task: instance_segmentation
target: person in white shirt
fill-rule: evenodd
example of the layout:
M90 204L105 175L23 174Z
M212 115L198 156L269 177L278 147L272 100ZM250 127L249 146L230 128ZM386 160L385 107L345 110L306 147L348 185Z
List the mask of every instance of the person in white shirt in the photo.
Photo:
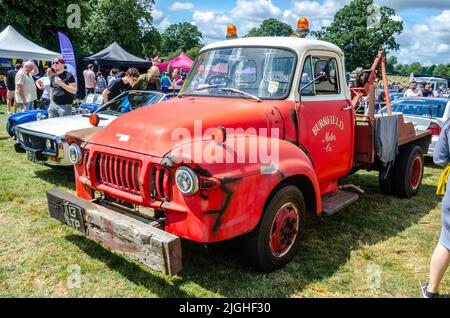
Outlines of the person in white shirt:
M423 95L421 90L417 88L417 83L416 81L412 81L410 84L410 88L405 91L404 97L422 97Z
M46 76L44 76L36 81L36 85L38 89L43 91L43 93L41 97L42 101L42 105L46 110L48 106L49 106L51 97L51 79L54 74L52 69L50 67L46 67Z

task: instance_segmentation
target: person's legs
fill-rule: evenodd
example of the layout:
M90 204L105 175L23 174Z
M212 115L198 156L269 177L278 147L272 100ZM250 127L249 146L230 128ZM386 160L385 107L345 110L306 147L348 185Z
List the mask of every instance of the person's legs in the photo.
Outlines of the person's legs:
M18 103L18 105L20 112L24 112L27 111L27 105L26 105L22 103Z
M7 112L9 113L11 112L11 108L13 101L14 103L14 98L15 92L13 91L9 91L8 89L7 94Z
M33 110L34 108L34 101L30 101L32 102L29 102L27 106L28 110Z
M61 116L68 116L72 115L72 105L68 104L66 105L59 105L62 110Z
M60 107L54 103L52 101L49 106L47 111L48 113L48 118L60 117L60 113L59 111Z
M7 96L7 113L9 114L11 112L11 108L12 100L11 98Z
M94 88L86 88L85 91L85 97L86 97L90 94L94 93Z
M433 293L437 293L440 283L445 273L449 266L450 262L450 251L442 245L439 242L433 254L430 265L430 279L429 284L427 290Z

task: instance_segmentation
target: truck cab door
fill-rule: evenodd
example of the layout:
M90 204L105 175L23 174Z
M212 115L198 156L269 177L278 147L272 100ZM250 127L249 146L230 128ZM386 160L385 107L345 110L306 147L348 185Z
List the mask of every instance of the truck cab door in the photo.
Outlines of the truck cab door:
M300 102L296 103L296 107L298 119L298 129L299 143L309 154L314 166L318 179L323 194L337 189L337 180L349 173L352 167L353 157L354 131L354 113L348 96L343 62L341 57L333 52L312 51L308 53L304 58L299 90L318 76L317 72L318 66L323 65L327 61L329 76L324 80L311 85L302 91L300 97Z

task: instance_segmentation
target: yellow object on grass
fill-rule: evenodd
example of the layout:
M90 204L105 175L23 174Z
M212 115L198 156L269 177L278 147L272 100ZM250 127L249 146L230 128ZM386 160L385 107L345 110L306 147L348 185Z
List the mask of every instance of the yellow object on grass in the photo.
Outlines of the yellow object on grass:
M440 177L437 188L436 194L439 195L445 195L448 178L450 174L450 163L448 163L444 168L444 169L441 174Z

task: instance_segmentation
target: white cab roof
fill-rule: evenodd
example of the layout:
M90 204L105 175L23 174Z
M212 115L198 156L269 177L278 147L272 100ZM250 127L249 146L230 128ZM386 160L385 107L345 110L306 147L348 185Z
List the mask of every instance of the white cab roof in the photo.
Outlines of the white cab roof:
M202 48L201 52L207 50L219 48L223 48L237 46L253 46L270 47L287 48L296 51L297 53L308 50L324 50L336 52L339 54L343 55L342 50L337 46L331 43L319 40L309 39L294 37L250 37L248 38L240 38L232 40L227 40L209 44Z

